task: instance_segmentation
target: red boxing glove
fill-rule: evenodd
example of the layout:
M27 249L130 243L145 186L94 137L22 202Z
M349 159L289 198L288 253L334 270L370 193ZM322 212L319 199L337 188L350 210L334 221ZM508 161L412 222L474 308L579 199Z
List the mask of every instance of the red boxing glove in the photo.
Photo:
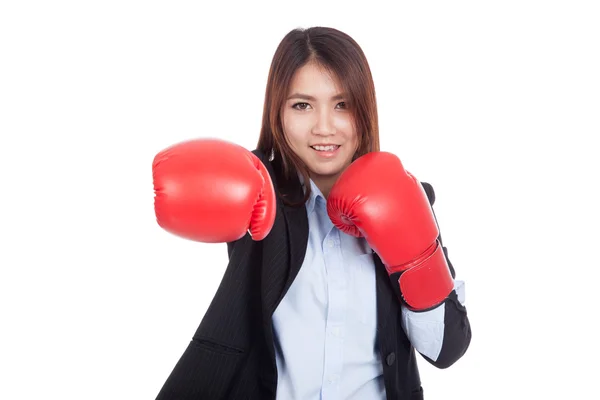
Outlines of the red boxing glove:
M209 243L231 242L240 238L249 230L253 240L262 240L268 235L274 223L276 208L276 201L272 181L264 165L253 153L238 145L216 139L198 139L179 143L167 148L156 155L152 165L155 196L155 212L158 224L166 230L178 236L192 240Z
M386 152L371 152L354 161L340 176L328 196L327 205L328 214L334 225L344 232L357 237L364 236L369 244L381 259L391 277L398 281L399 293L408 307L413 310L424 310L440 305L453 290L453 279L441 246L438 240L439 233L433 212L425 192L419 181L406 171L397 156Z

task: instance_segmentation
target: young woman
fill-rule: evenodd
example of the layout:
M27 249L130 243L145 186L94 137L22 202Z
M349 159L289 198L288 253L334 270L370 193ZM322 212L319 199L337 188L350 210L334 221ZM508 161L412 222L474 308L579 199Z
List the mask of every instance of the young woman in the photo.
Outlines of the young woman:
M192 340L156 398L162 399L423 399L415 351L436 367L447 368L459 359L468 348L472 334L463 299L463 283L454 279L455 273L441 239L432 206L435 199L432 185L416 180L393 154L380 152L375 90L368 63L358 44L351 37L333 28L318 27L289 31L276 50L268 77L262 127L256 151L251 152L234 144L215 139L192 140L169 147L156 156L153 166L157 222L165 229L184 238L210 243L227 242L230 260L220 286Z

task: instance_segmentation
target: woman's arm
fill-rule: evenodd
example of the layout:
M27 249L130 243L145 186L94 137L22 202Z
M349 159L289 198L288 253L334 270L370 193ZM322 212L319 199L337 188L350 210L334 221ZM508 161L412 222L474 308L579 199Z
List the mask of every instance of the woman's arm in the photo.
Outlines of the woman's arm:
M448 249L443 245L441 233L438 238L454 281L454 288L445 301L434 309L422 312L413 312L402 305L402 325L409 339L414 347L425 359L438 368L448 368L464 355L469 346L471 339L471 329L465 305L465 286L464 281L454 279L456 275L455 270L448 256ZM428 183L422 183L432 207L435 201L435 194L432 186Z

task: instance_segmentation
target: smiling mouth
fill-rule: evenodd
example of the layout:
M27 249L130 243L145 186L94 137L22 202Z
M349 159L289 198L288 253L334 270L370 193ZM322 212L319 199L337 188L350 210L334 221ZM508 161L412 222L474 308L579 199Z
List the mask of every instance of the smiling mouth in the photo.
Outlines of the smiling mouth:
M318 145L314 146L309 146L312 148L317 151L331 152L336 150L341 146L339 145L329 145L323 146Z

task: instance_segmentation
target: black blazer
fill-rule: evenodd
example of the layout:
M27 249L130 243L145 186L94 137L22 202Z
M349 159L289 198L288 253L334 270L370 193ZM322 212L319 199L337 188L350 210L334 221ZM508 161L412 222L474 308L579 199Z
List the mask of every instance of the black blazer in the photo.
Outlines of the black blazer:
M219 287L194 336L157 396L157 400L239 400L243 399L260 400L275 399L277 378L272 320L273 313L295 278L303 262L308 240L308 219L305 207L291 207L283 204L282 195L296 202L304 196L299 180L283 185L284 179L276 173L282 168L272 168L278 160L269 161L265 154L256 150L252 151L265 165L277 190L277 211L274 225L269 235L260 242L253 241L249 235L228 244L229 262ZM376 270L377 310L377 341L381 356L387 399L415 400L423 398L415 351L401 326L401 307L390 278L377 254L373 253ZM470 343L471 331L466 309L459 302L454 290L446 301L444 340L439 358L434 361L422 356L438 368L448 368L464 354ZM435 201L433 188L428 183L423 183L431 204ZM454 269L448 260L453 275ZM447 248L443 248L447 259Z

